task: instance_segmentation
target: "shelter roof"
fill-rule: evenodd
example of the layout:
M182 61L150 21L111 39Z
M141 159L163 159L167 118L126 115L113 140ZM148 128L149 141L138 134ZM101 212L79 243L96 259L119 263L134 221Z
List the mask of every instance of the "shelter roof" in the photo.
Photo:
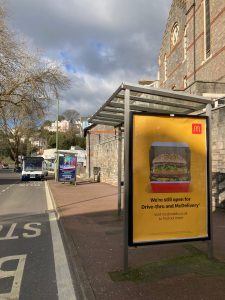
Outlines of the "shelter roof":
M193 114L197 114L205 109L207 104L213 104L214 100L204 97L182 92L151 87L147 87L142 85L135 85L122 83L118 88L98 110L94 115L89 118L89 122L96 125L99 124L114 126L114 127L123 126L124 122L125 100L125 89L130 91L129 101L130 107L130 111L137 112L157 113L164 114L184 115Z

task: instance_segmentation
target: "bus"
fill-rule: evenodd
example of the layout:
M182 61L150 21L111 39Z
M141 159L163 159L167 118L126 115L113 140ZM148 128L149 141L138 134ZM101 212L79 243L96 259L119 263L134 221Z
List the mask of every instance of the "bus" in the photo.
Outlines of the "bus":
M23 158L22 167L21 181L30 180L44 180L47 175L46 165L43 157L25 157Z

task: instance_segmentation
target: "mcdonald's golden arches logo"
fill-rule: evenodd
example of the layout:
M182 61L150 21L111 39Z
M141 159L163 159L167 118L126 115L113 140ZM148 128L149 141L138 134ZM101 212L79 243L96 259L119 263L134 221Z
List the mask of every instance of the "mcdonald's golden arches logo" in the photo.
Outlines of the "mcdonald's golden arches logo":
M202 124L197 123L193 123L192 126L192 134L202 134Z

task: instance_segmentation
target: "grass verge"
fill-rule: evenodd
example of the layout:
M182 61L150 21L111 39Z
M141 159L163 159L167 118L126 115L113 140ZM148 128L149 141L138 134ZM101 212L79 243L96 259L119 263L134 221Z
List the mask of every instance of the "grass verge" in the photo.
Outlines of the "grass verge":
M110 272L109 274L112 280L116 282L121 281L130 281L137 282L154 281L175 276L183 275L188 274L192 274L200 276L213 277L225 277L225 263L219 261L215 259L210 259L204 254L199 251L193 251L192 255L182 256L178 257L169 259L165 259L155 262L148 263L143 266L137 268L131 269L126 273L118 271L116 272Z

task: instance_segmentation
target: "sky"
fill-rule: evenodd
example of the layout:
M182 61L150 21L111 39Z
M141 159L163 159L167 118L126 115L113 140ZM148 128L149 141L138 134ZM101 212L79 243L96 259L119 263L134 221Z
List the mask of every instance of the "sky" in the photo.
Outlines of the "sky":
M47 59L60 62L71 81L71 87L60 94L60 112L70 109L75 109L83 116L89 116L95 113L106 101L122 82L137 84L140 79L156 79L158 67L158 57L170 7L172 0L7 0L6 5L8 12L8 20L10 28L15 32L23 36L33 49L37 49Z

